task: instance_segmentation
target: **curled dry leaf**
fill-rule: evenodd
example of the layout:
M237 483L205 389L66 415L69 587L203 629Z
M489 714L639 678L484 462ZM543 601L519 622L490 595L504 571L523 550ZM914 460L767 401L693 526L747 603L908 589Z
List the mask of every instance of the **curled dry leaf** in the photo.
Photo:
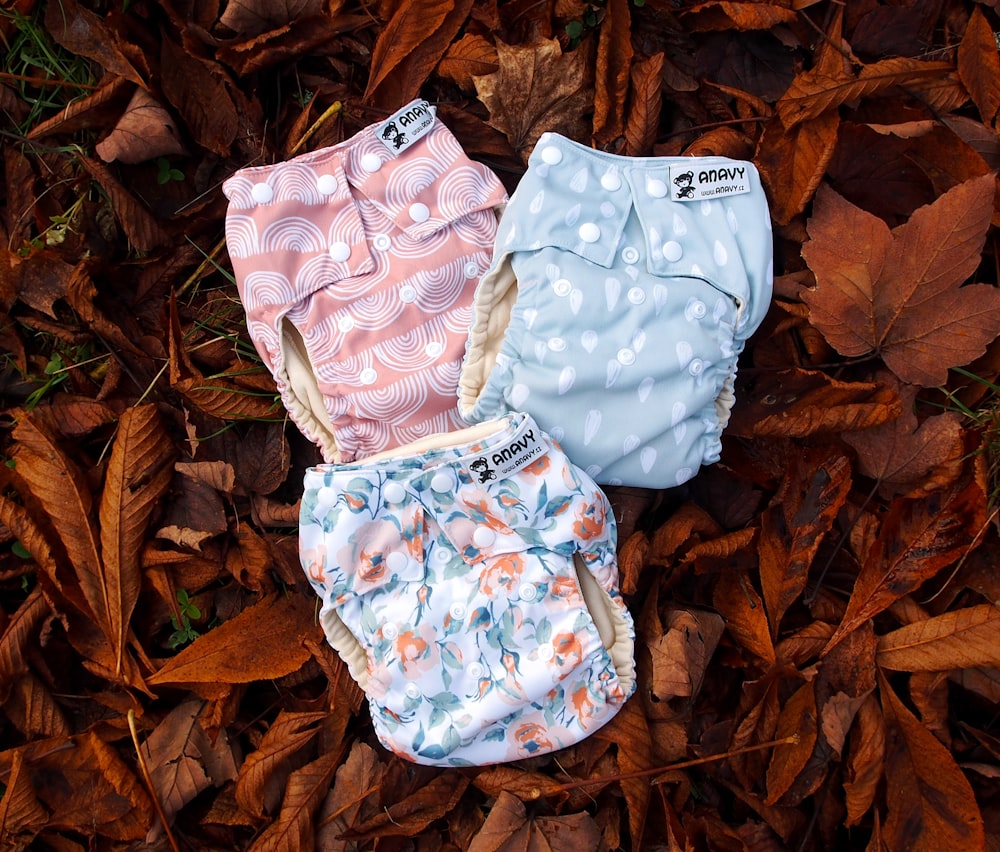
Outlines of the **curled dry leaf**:
M167 110L145 89L137 88L125 111L109 135L95 146L95 150L104 162L118 161L131 164L139 163L165 156L185 154L186 150L180 139L179 130Z

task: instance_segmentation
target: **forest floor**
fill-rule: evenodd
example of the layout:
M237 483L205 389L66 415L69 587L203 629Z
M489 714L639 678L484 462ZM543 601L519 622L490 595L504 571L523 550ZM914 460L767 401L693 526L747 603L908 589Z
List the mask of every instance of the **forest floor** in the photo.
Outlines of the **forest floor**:
M0 442L0 846L6 849L641 850L1000 850L1000 574L996 565L1000 302L995 171L1000 163L1000 19L993 4L957 0L742 2L683 0L387 0L383 1L9 0L0 5L2 128ZM619 522L619 582L636 624L637 692L608 725L569 749L501 765L448 769L412 765L378 745L364 697L318 627L315 596L297 559L297 520L303 473L320 455L290 422L249 337L224 237L223 181L237 170L341 142L419 96L431 102L472 159L488 165L512 192L540 133L553 130L604 151L641 156L720 154L755 162L767 193L774 233L774 296L767 316L744 350L721 460L674 489L607 488Z

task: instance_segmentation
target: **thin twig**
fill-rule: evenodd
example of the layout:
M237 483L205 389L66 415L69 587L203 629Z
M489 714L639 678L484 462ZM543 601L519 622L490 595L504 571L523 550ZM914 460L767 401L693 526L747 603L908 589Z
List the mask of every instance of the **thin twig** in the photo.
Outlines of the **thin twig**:
M139 742L135 719L135 710L130 708L127 715L128 723L133 743L135 747L137 759L141 774L148 790L155 809L159 817L169 843L173 852L180 852L179 847L172 833L164 810L157 794Z

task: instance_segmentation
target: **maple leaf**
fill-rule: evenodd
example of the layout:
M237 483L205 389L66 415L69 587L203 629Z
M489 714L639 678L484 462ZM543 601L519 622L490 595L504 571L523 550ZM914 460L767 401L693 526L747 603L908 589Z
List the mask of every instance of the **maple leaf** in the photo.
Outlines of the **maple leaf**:
M519 153L528 151L544 131L559 132L571 138L582 138L587 132L582 116L593 106L592 72L586 51L583 47L564 55L557 39L539 41L533 44L513 46L497 40L497 71L491 75L473 77L479 99L486 105L490 114L490 124L505 134Z
M816 277L816 288L803 291L802 300L809 306L811 322L841 355L856 357L877 353L902 381L930 387L946 382L948 368L967 364L983 353L987 344L1000 334L1000 289L984 284L961 285L977 268L993 211L994 177L990 174L967 180L913 213L908 221L891 231L883 221L855 206L825 185L817 192L813 214L808 223L809 238L801 252Z

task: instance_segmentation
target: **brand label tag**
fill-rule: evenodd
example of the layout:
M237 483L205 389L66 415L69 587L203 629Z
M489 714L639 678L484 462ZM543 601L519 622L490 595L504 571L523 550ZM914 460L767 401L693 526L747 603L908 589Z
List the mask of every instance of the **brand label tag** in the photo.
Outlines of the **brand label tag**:
M697 201L751 192L750 171L748 164L735 161L708 166L699 165L695 160L692 165L678 164L672 165L669 170L671 199L678 201Z
M397 156L406 150L431 129L436 115L436 108L423 99L416 99L403 107L384 121L375 127L375 135L393 156Z
M548 447L538 427L531 418L525 417L524 421L511 438L504 442L493 443L481 452L463 457L460 461L467 469L474 482L485 484L506 478L519 471L547 452Z

